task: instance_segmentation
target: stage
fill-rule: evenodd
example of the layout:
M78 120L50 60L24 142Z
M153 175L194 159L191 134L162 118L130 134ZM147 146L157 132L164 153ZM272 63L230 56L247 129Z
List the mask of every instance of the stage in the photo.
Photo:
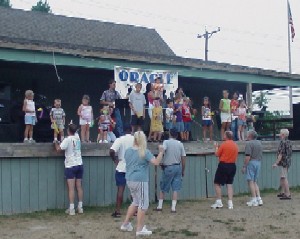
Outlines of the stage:
M55 151L52 143L37 143L33 144L15 143L0 143L0 214L9 214L22 213L52 209L61 209L66 207L68 202L66 191L66 185L64 175L64 155ZM115 166L109 156L109 152L110 144L101 144L91 143L82 145L82 153L84 165L84 176L83 180L84 194L84 204L87 206L100 206L115 204L116 189L114 176L115 170ZM213 181L218 162L218 158L214 156L213 142L206 143L193 141L195 142L184 143L187 156L185 175L183 179L183 187L179 197L182 200L195 200L214 196L214 192ZM272 165L276 159L276 152L279 141L264 141L263 146L264 150L261 173L258 183L262 189L270 188L277 189L279 184L279 169L272 169ZM234 183L234 189L235 193L247 193L248 189L245 178L241 171L244 159L244 152L245 142L238 142L239 150L239 156L237 164L237 172ZM296 186L300 185L300 178L298 175L300 168L300 141L293 141L293 150L292 165L289 171L289 178L290 186ZM162 170L158 167L150 166L150 200L154 201L159 189L159 182ZM148 147L155 155L157 152L157 148L158 144L149 142ZM130 198L128 190L125 191L125 200Z

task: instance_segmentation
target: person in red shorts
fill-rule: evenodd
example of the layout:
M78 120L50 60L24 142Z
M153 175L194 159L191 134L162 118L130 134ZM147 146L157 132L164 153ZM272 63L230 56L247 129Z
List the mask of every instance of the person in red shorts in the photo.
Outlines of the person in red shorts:
M211 208L215 209L223 207L221 196L222 192L220 187L226 184L227 188L228 196L228 209L233 209L233 201L232 203L233 195L233 183L234 177L236 173L236 165L235 163L237 159L238 155L238 148L237 144L233 140L233 133L230 131L225 131L223 138L226 141L219 146L216 142L215 145L215 155L219 158L219 162L217 170L215 176L214 183L216 194L216 199L215 203L211 205Z

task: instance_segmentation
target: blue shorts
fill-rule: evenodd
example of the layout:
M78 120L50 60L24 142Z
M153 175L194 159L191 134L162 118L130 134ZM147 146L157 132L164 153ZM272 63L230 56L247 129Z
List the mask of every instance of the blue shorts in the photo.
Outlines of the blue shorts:
M208 127L212 125L212 120L202 120L202 126L205 127L205 126Z
M167 122L166 121L165 126L167 130L171 130L174 126L172 121L168 121L170 122Z
M184 122L184 131L187 132L191 131L191 122Z
M173 192L176 191L176 192L180 191L182 184L182 166L180 165L171 165L169 166L165 166L163 171L160 183L160 188L162 192L168 193L170 190L171 187Z
M257 182L257 181L261 166L261 161L259 160L250 160L247 166L246 171L246 178L248 181L252 181Z
M115 174L116 186L124 186L126 185L126 181L125 174L127 173L123 172L120 172L116 171Z
M176 126L175 124L177 132L184 132L184 123L182 122L176 122Z
M246 126L246 121L245 121L238 119L238 126Z
M79 166L74 166L70 168L65 168L65 175L66 179L82 179L83 175L83 165L77 165Z
M36 123L36 116L29 116L25 115L24 122L25 120L25 125L35 125Z

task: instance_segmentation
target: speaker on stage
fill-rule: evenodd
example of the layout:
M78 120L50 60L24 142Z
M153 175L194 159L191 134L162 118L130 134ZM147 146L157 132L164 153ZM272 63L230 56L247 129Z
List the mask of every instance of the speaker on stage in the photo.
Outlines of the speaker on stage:
M10 107L11 107L10 104L10 100L6 100L0 99L0 123L9 123L11 122Z
M2 100L6 100L10 101L11 99L11 86L5 83L1 82L0 83L0 99Z
M4 124L0 124L0 142L6 143L11 142L16 142L20 141L19 137L20 125L14 124L6 124L2 123ZM23 134L22 135L23 137Z
M292 140L300 140L300 104L293 104L293 129L291 130L289 138Z

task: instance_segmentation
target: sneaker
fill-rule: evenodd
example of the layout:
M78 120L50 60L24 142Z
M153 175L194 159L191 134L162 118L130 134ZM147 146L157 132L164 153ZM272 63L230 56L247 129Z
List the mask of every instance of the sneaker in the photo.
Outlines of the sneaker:
M83 214L83 208L82 207L79 207L78 206L77 211L79 214Z
M36 143L36 141L32 139L29 139L29 143Z
M215 203L211 205L211 208L214 209L218 209L223 207L223 206L222 202L216 201Z
M263 200L262 199L258 199L257 201L259 206L262 206L263 204Z
M232 202L228 202L228 209L231 210L233 209L233 203Z
M104 140L103 143L108 143L108 141L106 140Z
M29 140L28 139L24 139L23 143L24 142L25 143L29 143Z
M71 215L71 216L75 215L75 209L71 209L70 208L66 209L65 213Z
M104 141L100 140L99 139L99 143L102 143Z
M254 199L251 200L245 204L247 204L247 206L254 207L259 206L259 205L257 200L252 200Z
M147 226L144 226L141 231L137 231L136 234L136 236L147 236L152 235L152 231L149 230L145 227Z
M133 231L133 227L131 223L127 223L127 225L122 224L120 228L120 230L124 231L128 231L129 232Z

